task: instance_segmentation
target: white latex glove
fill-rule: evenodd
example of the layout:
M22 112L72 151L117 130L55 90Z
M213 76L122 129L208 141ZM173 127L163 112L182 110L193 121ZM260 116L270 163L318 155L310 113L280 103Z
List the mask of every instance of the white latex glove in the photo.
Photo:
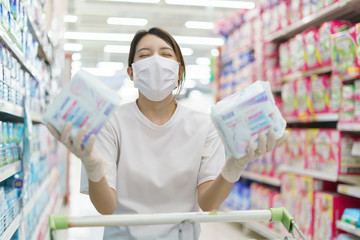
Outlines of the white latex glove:
M273 130L269 130L267 138L265 132L262 132L259 134L258 147L255 151L254 142L250 142L247 148L247 153L244 157L238 158L238 159L232 156L227 160L223 168L221 173L225 180L233 183L239 180L242 172L246 167L249 162L255 159L268 152L272 152L276 146L280 144L286 140L288 136L288 132L286 130L283 135L280 139L276 140L275 132Z
M51 124L47 124L47 127L52 135L58 140L64 144L67 148L81 160L85 168L88 177L90 181L96 182L100 181L106 174L108 172L109 168L108 162L104 160L99 152L94 148L94 144L96 139L94 135L91 135L89 138L85 148L81 146L84 138L88 130L85 127L81 128L72 142L71 138L71 134L72 124L69 122L65 124L65 125L61 134Z

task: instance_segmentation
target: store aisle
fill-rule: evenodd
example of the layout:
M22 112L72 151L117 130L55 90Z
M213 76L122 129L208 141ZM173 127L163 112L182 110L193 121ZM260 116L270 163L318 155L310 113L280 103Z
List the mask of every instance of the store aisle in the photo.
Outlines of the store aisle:
M79 193L81 162L73 155L71 156L70 177L70 204L68 214L74 216L94 215L98 214L90 201L89 196ZM206 223L201 225L202 230L201 235L199 240L234 240L257 239L262 239L259 235L242 228L240 224L234 223ZM102 239L103 228L70 228L68 231L68 240L83 240L94 239L92 240Z

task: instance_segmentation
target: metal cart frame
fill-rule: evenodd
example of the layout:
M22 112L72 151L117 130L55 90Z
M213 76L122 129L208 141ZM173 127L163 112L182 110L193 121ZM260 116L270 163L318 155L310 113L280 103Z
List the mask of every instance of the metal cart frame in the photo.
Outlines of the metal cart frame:
M111 226L124 226L147 225L175 224L179 224L179 239L182 239L182 226L187 223L193 224L194 230L194 238L196 235L195 223L206 222L237 222L262 221L281 222L287 231L292 234L292 236L295 240L294 229L298 233L298 237L303 240L307 239L295 223L293 218L285 208L271 208L266 210L247 210L224 212L200 212L178 213L148 214L131 214L109 215L75 217L63 215L50 215L49 219L50 237L51 240L55 240L55 231L58 230L76 227L88 227ZM288 236L283 239L290 239Z

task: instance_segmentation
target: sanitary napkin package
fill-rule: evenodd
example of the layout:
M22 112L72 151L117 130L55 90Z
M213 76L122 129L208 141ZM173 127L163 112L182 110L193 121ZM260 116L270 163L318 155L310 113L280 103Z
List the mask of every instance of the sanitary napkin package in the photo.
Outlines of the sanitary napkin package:
M83 70L79 70L70 81L65 86L60 93L55 99L53 103L49 106L43 118L44 122L52 124L60 133L66 122L71 122L73 125L71 136L73 139L82 126L87 126L88 132L84 139L82 145L85 146L88 139L91 134L97 134L108 119L116 107L120 104L120 100L116 93L109 88L95 77L89 73Z
M269 83L262 81L257 81L245 89L239 91L220 101L212 107L211 112L212 119L225 145L227 151L234 157L239 158L246 155L246 150L250 140L254 141L256 149L257 147L259 133L263 131L268 132L271 128L275 131L277 140L283 135L286 127L286 123L275 103Z

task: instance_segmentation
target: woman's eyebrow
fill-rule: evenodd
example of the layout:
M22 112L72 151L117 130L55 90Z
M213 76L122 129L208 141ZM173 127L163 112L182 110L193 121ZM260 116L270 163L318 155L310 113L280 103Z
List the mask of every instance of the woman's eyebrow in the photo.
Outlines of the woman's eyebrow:
M150 52L150 48L141 48L136 51L139 52L143 50L149 50Z
M160 48L160 50L168 50L175 51L170 47L164 47Z

